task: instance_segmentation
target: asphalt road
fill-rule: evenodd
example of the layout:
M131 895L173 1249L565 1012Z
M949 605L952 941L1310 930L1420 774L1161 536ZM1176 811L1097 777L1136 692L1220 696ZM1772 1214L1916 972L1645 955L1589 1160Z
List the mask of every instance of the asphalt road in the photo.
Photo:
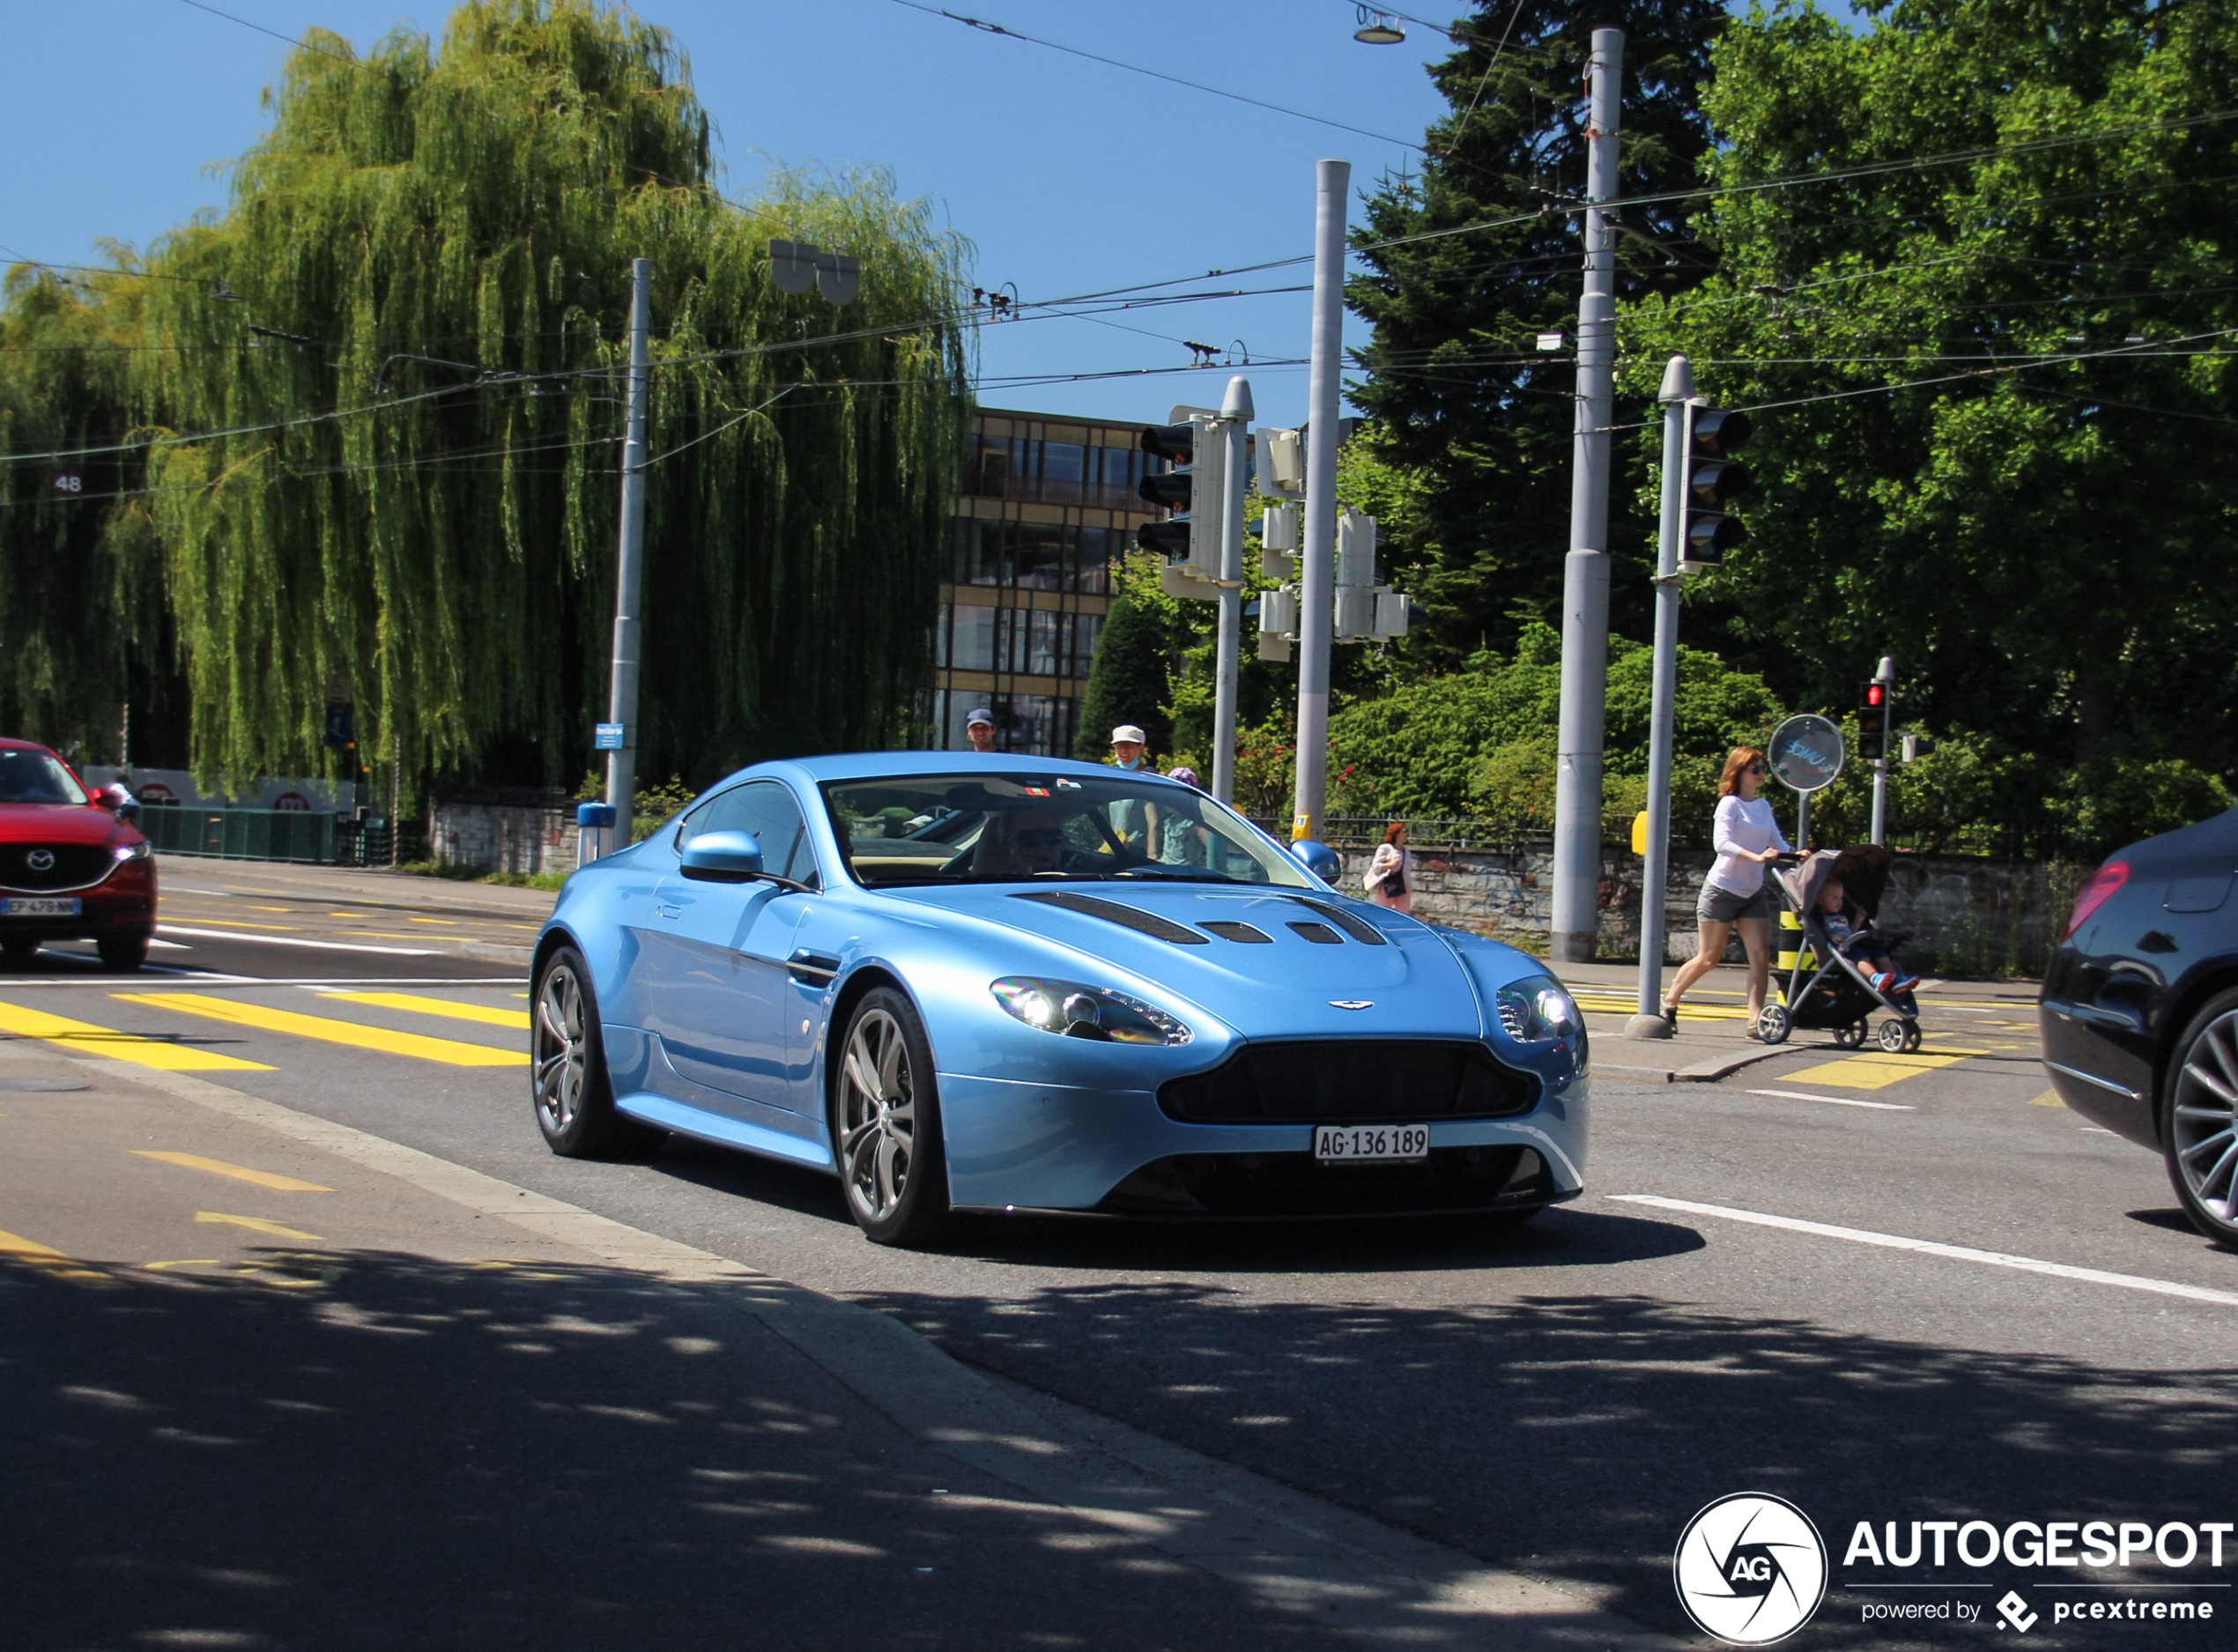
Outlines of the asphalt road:
M1991 1604L2012 1589L2039 1615L2031 1644L2219 1644L2219 1624L2056 1629L2055 1604L2108 1597L2228 1601L2209 1568L2058 1573L2012 1564L1876 1570L1842 1559L1857 1522L2094 1520L2192 1523L2233 1518L2227 1443L2238 1406L2238 1263L2184 1227L2155 1157L2086 1125L2048 1094L2025 990L1949 986L1925 1001L1926 1047L1908 1061L1802 1042L1715 1085L1598 1083L1589 1196L1512 1234L1458 1222L1208 1227L1034 1218L979 1221L940 1255L895 1254L863 1242L826 1179L678 1142L641 1165L582 1165L552 1159L530 1124L524 1089L526 982L448 944L402 955L194 936L156 958L164 973L123 981L63 958L0 982L0 1035L120 1062L166 1065L389 1138L901 1318L963 1360L1420 1534L1585 1592L1643 1624L1683 1630L1669 1580L1672 1543L1697 1508L1736 1490L1775 1491L1808 1511L1832 1548L1837 1586L1810 1633L1812 1644L1951 1644L1997 1624L1864 1625L1866 1605L1893 1599ZM251 917L246 894L210 893L189 923L184 877L167 882L167 919L204 930L268 919L300 940L404 946L404 922L312 931L302 906Z

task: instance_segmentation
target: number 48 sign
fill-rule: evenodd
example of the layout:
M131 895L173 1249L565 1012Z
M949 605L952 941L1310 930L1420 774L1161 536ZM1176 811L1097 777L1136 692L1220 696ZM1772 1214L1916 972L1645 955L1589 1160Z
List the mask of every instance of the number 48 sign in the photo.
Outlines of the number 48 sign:
M83 493L83 478L75 472L61 472L55 476L53 484L55 491L63 494L74 496Z

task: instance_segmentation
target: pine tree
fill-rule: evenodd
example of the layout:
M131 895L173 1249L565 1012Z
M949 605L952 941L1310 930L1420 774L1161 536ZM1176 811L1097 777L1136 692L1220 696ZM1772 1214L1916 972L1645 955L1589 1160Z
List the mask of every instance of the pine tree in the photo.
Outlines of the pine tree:
M1113 604L1097 642L1076 735L1074 756L1093 762L1108 756L1111 729L1128 722L1142 727L1148 737L1149 753L1160 756L1172 749L1172 728L1167 707L1172 698L1171 625L1155 605L1140 602L1123 589Z

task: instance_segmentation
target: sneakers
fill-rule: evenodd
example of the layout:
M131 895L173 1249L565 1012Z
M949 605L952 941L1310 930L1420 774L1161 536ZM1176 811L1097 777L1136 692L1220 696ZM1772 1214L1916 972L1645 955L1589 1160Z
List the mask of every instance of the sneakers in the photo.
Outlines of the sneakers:
M1887 996L1900 996L1913 991L1919 985L1919 977L1898 974L1893 970L1876 973L1869 978L1875 990Z

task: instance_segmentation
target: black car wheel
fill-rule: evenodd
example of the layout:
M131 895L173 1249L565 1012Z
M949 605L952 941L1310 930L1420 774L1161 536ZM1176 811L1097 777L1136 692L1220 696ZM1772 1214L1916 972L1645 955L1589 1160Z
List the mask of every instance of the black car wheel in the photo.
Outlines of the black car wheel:
M2184 1029L2169 1067L2162 1137L2171 1182L2192 1223L2205 1234L2226 1247L2238 1249L2238 991L2227 991L2210 1001Z
M833 1134L849 1212L868 1238L879 1244L918 1248L932 1241L949 1217L945 1168L930 1049L914 1006L905 994L880 987L864 995L848 1023L833 1084Z
M151 945L151 937L145 933L113 933L98 937L96 945L102 967L112 972L126 972L138 970L145 965Z
M532 997L530 1089L537 1125L551 1149L560 1157L611 1159L641 1155L658 1145L666 1133L626 1118L617 1110L604 1053L597 1006L587 964L572 947L561 947L550 955L537 976Z
M19 937L0 940L0 966L11 969L21 969L28 967L35 958L39 944L36 940Z

